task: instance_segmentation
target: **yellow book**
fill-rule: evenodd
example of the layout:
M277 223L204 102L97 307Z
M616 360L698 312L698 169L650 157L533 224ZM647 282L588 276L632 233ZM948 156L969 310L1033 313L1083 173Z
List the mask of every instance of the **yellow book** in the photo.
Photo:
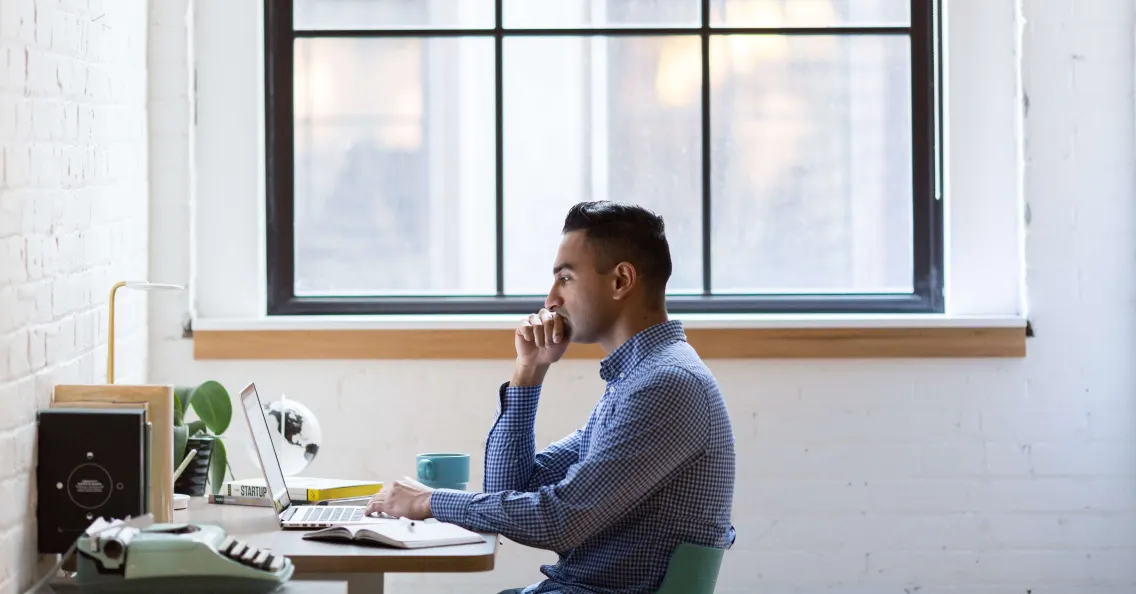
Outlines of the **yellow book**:
M286 477L285 482L288 488L289 497L294 501L318 502L336 499L371 496L380 491L383 485L382 481L375 481L310 477ZM249 478L226 481L222 486L221 493L233 497L268 497L264 478Z

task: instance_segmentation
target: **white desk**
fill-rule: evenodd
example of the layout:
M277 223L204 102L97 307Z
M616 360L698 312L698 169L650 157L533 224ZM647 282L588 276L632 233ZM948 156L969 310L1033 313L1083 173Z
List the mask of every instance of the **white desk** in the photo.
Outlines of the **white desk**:
M282 530L272 508L230 505L211 505L203 498L196 497L191 500L188 510L175 510L174 521L218 525L234 537L256 547L266 549L289 558L297 569L293 579L304 580L345 581L350 594L382 593L385 572L473 572L488 571L494 568L498 539L495 534L482 534L484 543L407 550L384 547L309 541L301 539L306 530Z

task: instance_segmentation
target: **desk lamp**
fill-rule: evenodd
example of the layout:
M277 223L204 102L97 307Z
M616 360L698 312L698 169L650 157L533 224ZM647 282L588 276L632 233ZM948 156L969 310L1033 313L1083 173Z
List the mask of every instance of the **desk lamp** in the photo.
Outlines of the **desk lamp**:
M124 288L142 290L183 290L183 286L173 284L153 283L146 281L121 281L114 284L110 292L109 303L108 346L106 380L108 384L114 384L114 361L115 339L115 298L118 288Z

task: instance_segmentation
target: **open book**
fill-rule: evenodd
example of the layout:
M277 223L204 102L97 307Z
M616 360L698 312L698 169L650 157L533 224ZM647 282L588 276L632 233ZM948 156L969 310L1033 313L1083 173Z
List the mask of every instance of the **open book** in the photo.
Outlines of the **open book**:
M406 549L465 544L476 544L484 541L478 533L467 530L454 524L431 521L411 521L404 519L391 519L357 523L342 524L318 530L304 534L303 538L310 540L345 541L363 544L377 544Z

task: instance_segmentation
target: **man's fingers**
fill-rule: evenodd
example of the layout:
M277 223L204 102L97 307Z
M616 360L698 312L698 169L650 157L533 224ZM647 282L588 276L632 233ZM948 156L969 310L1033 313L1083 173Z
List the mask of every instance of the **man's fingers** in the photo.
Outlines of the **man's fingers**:
M366 508L365 512L368 516L372 513L381 513L386 510L388 499L391 493L390 489L394 487L385 487L373 496Z
M555 343L553 339L555 324L555 319L557 316L545 309L541 309L540 315L544 332L545 345L551 345Z
M550 323L551 329L551 339L553 344L558 344L564 339L564 322L563 317L557 314L553 314L552 322Z
M567 326L562 315L542 308L539 312L523 318L517 329L517 334L529 342L533 342L537 347L542 348L563 342L567 337Z
M545 329L540 316L535 314L529 316L529 323L532 328L534 340L537 346L541 348L545 347Z
M522 320L522 322L518 331L519 333L525 340L530 342L534 340L533 331L531 324L528 319Z

